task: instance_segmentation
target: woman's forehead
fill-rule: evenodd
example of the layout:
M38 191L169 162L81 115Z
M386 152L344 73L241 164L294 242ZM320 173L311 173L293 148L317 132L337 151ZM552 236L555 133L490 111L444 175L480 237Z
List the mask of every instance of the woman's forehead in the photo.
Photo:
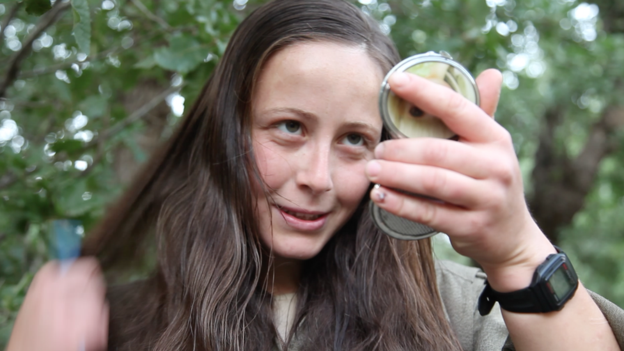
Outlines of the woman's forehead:
M272 56L265 64L261 72L260 78L270 68L277 66L281 69L288 69L287 73L296 74L304 74L312 72L329 74L328 78L342 79L350 75L354 81L362 84L364 79L372 77L375 82L382 79L384 74L381 68L368 53L364 45L349 44L331 41L306 41L287 46Z
M381 69L362 47L331 42L306 42L288 47L275 54L266 64L259 77L253 99L253 109L257 112L264 110L280 108L291 108L303 110L318 115L356 115L362 118L371 117L378 118L377 105L377 96L383 76Z

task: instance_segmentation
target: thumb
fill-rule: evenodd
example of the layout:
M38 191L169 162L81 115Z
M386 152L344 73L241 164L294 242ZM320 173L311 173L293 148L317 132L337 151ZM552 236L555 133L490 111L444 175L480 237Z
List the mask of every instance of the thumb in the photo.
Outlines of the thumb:
M501 72L495 69L489 69L484 71L475 79L478 87L481 100L480 105L481 109L486 112L489 116L493 117L496 111L500 96L502 84L502 76Z

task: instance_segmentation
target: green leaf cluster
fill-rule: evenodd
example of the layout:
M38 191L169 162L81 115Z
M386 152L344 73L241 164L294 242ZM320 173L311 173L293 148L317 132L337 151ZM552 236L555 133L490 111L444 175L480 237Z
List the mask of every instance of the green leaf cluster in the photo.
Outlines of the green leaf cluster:
M89 5L87 0L71 0L72 9L74 21L73 32L78 47L82 53L90 54L91 30L91 19Z
M36 15L41 15L51 9L51 5L50 1L46 0L27 0L26 3L25 11L29 14Z

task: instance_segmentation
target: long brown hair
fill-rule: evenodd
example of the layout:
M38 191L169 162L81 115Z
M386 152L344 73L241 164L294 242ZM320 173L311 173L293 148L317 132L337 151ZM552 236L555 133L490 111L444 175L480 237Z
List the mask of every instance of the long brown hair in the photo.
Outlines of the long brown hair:
M93 232L85 246L84 254L97 254L106 270L127 266L130 260L150 256L149 243L154 245L156 262L152 278L111 290L111 350L271 350L277 337L263 265L268 255L259 242L253 184L262 183L254 160L250 131L250 103L255 80L264 62L280 49L301 41L324 40L364 47L385 72L400 59L396 50L374 21L354 6L342 0L276 0L257 9L239 26L218 66L175 134L151 159L134 183ZM371 222L365 197L355 215L336 234L316 257L304 262L295 325L288 340L296 333L300 350L459 350L460 346L445 317L437 288L430 242L426 240L415 242L396 241L381 233Z

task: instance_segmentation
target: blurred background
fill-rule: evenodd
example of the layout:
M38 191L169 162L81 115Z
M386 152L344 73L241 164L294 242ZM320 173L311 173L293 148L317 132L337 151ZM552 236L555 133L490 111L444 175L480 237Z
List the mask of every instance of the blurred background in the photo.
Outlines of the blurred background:
M44 262L54 257L53 220L70 219L79 235L86 234L158 144L168 137L221 57L230 36L239 22L263 0L65 0L0 1L0 349L6 344L15 316L33 275ZM624 71L624 2L617 0L598 0L589 3L569 0L361 0L355 3L378 21L383 31L394 39L403 57L428 51L447 51L475 75L492 66L504 72L504 88L496 119L511 132L525 180L526 196L534 217L552 241L569 253L582 280L590 288L624 307ZM463 260L454 254L443 234L434 239L438 257Z

